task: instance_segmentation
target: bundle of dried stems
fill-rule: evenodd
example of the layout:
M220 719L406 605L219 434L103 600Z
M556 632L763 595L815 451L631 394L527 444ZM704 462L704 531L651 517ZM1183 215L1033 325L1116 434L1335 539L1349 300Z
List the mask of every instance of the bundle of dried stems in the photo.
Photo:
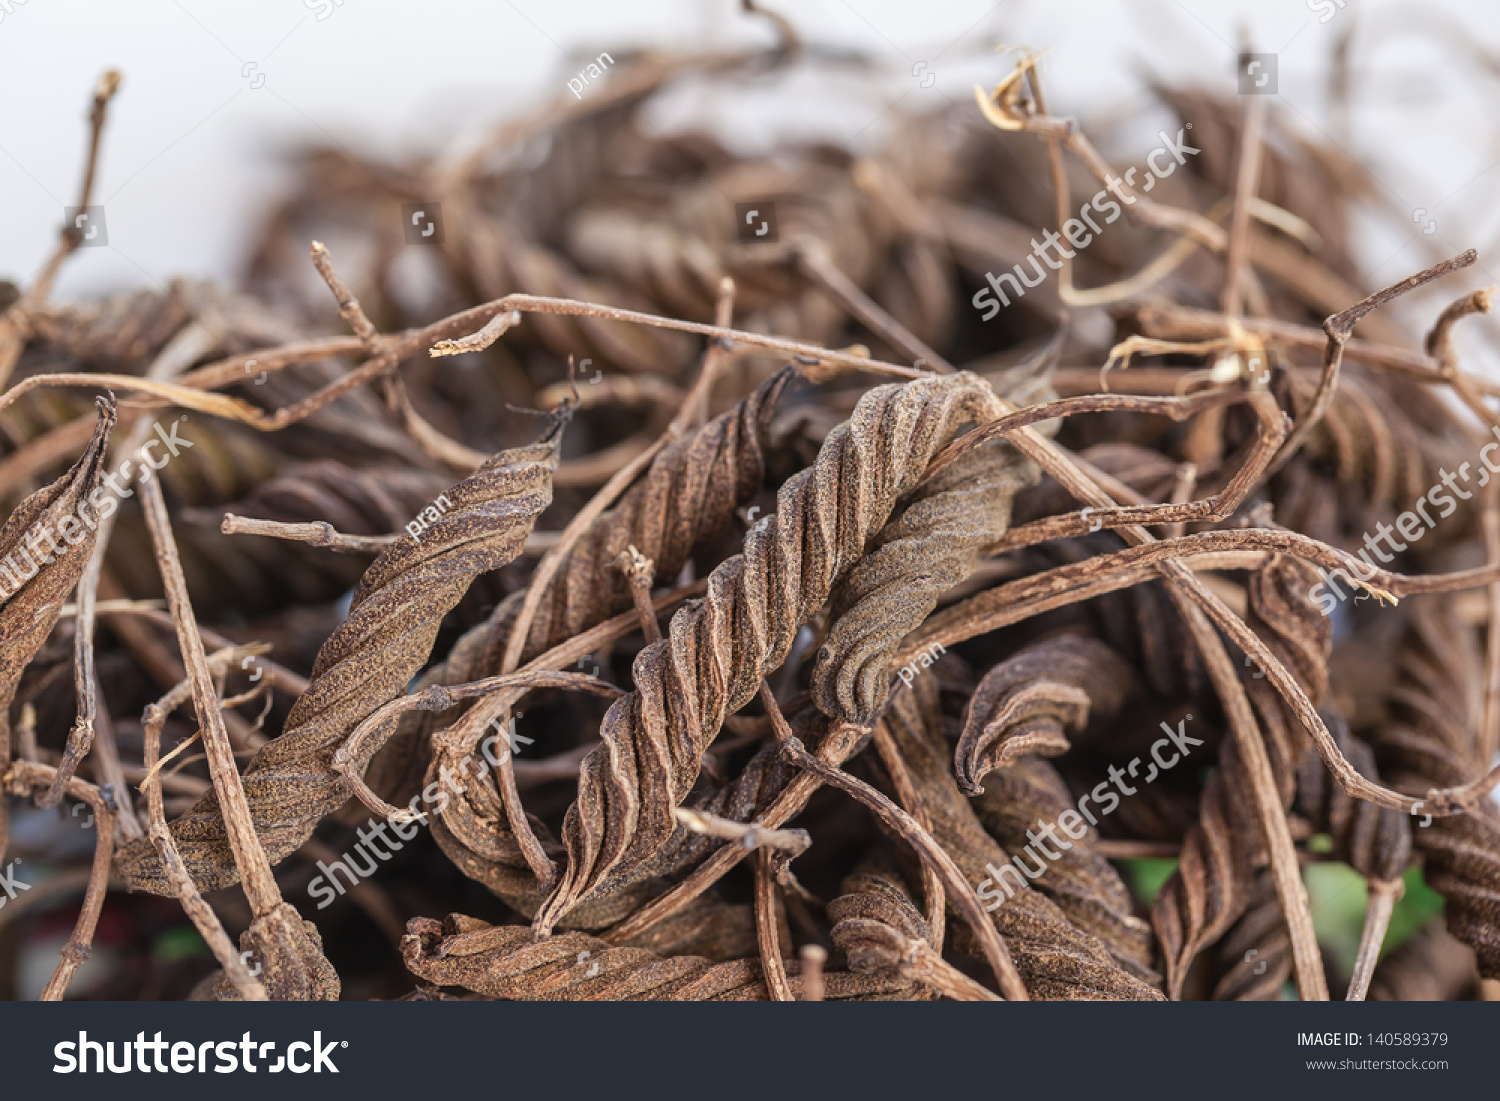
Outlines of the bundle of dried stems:
M1500 769L1500 509L1482 457L1499 390L1463 371L1451 332L1491 298L1454 289L1471 251L1365 297L1350 254L1358 171L1297 137L1255 96L1229 106L1193 89L1158 90L1203 151L1149 196L1122 182L1076 121L1049 115L1036 55L1024 53L994 91L927 116L894 114L876 153L790 145L767 157L736 156L707 133L659 134L644 115L685 82L782 79L830 61L788 37L771 53L623 56L597 94L507 126L464 155L396 167L309 150L295 195L270 215L242 292L193 285L57 306L50 285L79 243L70 230L33 284L0 295L0 706L0 850L14 858L46 830L8 831L11 816L47 817L58 839L91 807L94 858L0 913L0 995L13 996L33 914L75 909L75 928L43 996L61 999L111 913L110 960L87 994L136 991L143 944L185 919L208 947L147 984L157 996L296 999L400 996L418 982L510 999L1050 999L1273 998L1460 997L1500 978ZM990 321L969 308L970 297L1104 184L1129 216ZM1365 931L1347 971L1325 950L1301 871L1334 862L1368 883ZM416 297L393 211L410 200L442 203L447 234ZM330 212L366 237L377 263L356 281L313 236ZM1375 967L1410 885L1447 907ZM1381 307L1444 278L1424 345ZM738 239L734 203L777 204L779 240ZM116 471L168 422L184 428L168 463ZM85 203L116 74L95 92ZM328 297L305 297L308 246ZM1144 871L1165 856L1171 874L1148 894ZM1406 541L1370 560L1375 530ZM146 897L179 899L183 920Z

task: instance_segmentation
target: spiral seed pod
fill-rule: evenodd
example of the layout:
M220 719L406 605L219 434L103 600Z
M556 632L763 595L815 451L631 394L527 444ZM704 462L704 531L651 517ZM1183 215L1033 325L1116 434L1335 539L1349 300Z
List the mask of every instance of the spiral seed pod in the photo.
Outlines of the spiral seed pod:
M832 718L863 727L872 725L886 701L892 682L891 658L907 634L921 625L944 592L972 574L982 548L996 541L1009 526L1011 502L1017 490L1035 479L1036 468L1003 442L995 441L965 454L920 487L917 498L880 531L871 548L838 585L831 599L831 628L812 669L811 690L814 702ZM915 671L901 670L900 680L909 683Z
M24 670L44 644L60 616L64 600L77 584L93 553L102 501L92 499L99 494L109 433L117 418L117 405L112 397L97 399L98 414L91 441L66 475L24 499L0 527L0 777L10 763L12 746L9 710ZM93 736L91 727L70 737L68 767L76 766ZM8 818L0 804L0 853L4 852ZM119 503L112 498L102 497L112 513Z
M572 1001L769 1001L759 961L747 958L717 965L693 955L663 958L645 949L616 947L582 933L561 933L537 942L525 926L494 926L460 915L451 915L443 922L420 918L411 920L401 948L408 969L420 978L444 986L459 986L488 996L517 1000ZM912 984L902 979L828 972L824 977L828 1000L853 1000L908 995ZM793 992L801 996L798 962L785 962Z
M1471 637L1451 627L1451 610L1438 601L1415 607L1401 651L1397 684L1389 699L1390 718L1373 732L1372 739L1380 766L1398 787L1416 793L1467 782L1480 772L1473 758L1473 722L1465 687L1478 682L1478 660ZM1500 978L1500 814L1487 799L1458 816L1415 821L1411 841L1423 859L1425 882L1445 897L1448 931L1475 951L1482 977Z
M1096 830L1085 822L1081 839L1068 830L1066 842L1059 841L1059 855L1036 881L1036 888L1053 900L1074 925L1098 938L1122 968L1153 986L1160 986L1160 977L1152 968L1154 944L1149 924L1135 916L1133 897L1112 864L1091 850L1098 839ZM984 791L972 800L974 809L985 829L1009 852L1020 852L1032 840L1026 835L1044 823L1056 823L1065 811L1078 818L1074 797L1049 762L1027 754L1008 766L991 772Z
M656 577L669 580L681 571L695 547L724 533L737 509L760 490L764 476L766 436L779 399L796 374L790 366L763 382L753 393L695 433L664 447L638 482L611 511L594 522L564 558L542 597L520 658L523 663L556 644L632 606L629 591L613 562L631 545L654 563ZM483 676L498 673L498 662L525 594L516 593L495 612Z
M1135 692L1136 675L1129 665L1104 643L1085 635L1067 634L1033 643L993 668L980 681L966 711L963 730L955 752L955 773L965 794L972 796L982 793L984 777L994 769L1008 767L1029 754L1056 757L1071 748L1066 731L1080 729L1091 720L1109 720Z
M628 875L669 838L675 825L672 814L698 775L703 748L715 737L725 715L744 706L789 652L795 633L827 600L833 588L888 519L898 500L919 482L929 462L965 422L989 418L999 410L992 390L977 376L963 373L870 390L861 400L849 422L829 436L812 467L790 480L779 493L777 516L746 535L744 553L721 564L711 576L705 600L677 612L668 638L643 650L633 666L635 692L611 705L600 732L605 744L583 760L578 797L564 821L564 841L569 853L568 869L535 920L538 933L547 934L562 915L613 877Z
M1282 988L1292 974L1294 966L1290 934L1270 871L1263 870L1256 874L1244 914L1220 943L1217 955L1225 970L1214 987L1213 1000L1270 1001L1279 999Z
M319 821L348 799L347 784L332 767L333 755L349 732L384 703L403 691L428 657L442 617L459 602L474 577L508 563L521 551L538 515L551 501L551 472L556 468L563 424L559 420L536 444L500 453L450 491L453 506L418 537L407 533L373 562L353 596L349 620L325 642L312 671L310 686L292 709L283 734L260 750L242 777L254 827L273 865L305 842ZM215 794L210 793L170 826L185 865L202 891L235 883L237 873ZM117 871L131 886L163 894L172 892L152 844L140 840L125 847L117 857ZM354 766L361 770L377 747L370 745Z
M1254 814L1255 797L1237 739L1229 736L1219 747L1219 767L1203 790L1198 824L1184 839L1178 870L1159 893L1152 909L1152 921L1165 956L1168 993L1179 998L1194 956L1232 927L1249 903L1252 862L1258 847L1264 847L1263 829ZM1278 557L1251 575L1248 587L1250 614L1246 621L1296 678L1315 706L1326 690L1330 624L1306 595L1317 579L1317 573L1303 563ZM1253 668L1240 671L1284 807L1289 806L1295 791L1296 768L1309 743L1305 728L1286 709L1281 698Z
M561 561L533 621L521 659L529 660L557 643L631 607L631 597L613 560L630 545L651 557L659 576L676 575L698 547L722 534L733 521L735 511L760 491L764 475L766 438L777 401L796 375L790 367L769 378L733 408L688 436L665 447L615 509L596 520ZM459 793L442 813L435 837L459 867L528 914L536 910L535 880L503 822L490 806L470 806L470 792ZM425 674L420 685L461 683L498 672L500 657L524 595L519 594L499 605L489 624L472 629L457 643L446 661ZM402 718L398 733L372 764L371 788L388 796L411 787L413 770L434 730L452 723L451 712L439 718L425 712L412 712ZM551 836L539 823L535 831L546 848Z
M1029 878L1015 872L996 883L994 870L1011 864L1011 855L982 826L970 801L962 795L951 773L949 749L940 732L937 690L931 678L920 678L909 691L895 694L885 719L933 825L933 835L977 889L996 927L1005 940L1031 998L1067 1000L1161 1000L1161 993L1118 966L1103 943L1068 920L1058 906L1030 885Z

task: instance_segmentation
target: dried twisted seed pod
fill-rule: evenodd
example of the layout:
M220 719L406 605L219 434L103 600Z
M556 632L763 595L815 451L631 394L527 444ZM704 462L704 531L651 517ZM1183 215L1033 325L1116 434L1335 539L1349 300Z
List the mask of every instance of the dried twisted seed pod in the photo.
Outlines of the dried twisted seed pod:
M964 455L923 486L897 519L886 525L867 554L838 587L831 601L837 620L812 672L813 695L824 711L843 721L868 727L884 703L890 686L889 657L906 633L917 626L934 605L939 594L963 579L973 569L980 548L994 541L1005 530L1012 494L1034 471L1006 445L997 441ZM768 807L794 774L773 752L764 752L752 760L741 777L694 805L735 821L747 821ZM695 863L719 845L709 838L681 828L630 877L633 884L654 875L670 875ZM517 893L516 868L489 870L484 881L523 912L533 912L536 903ZM568 916L568 924L588 926L619 909L614 904L606 909L596 905L586 917L576 911ZM473 860L465 860L465 867L481 869Z
M558 420L538 443L498 454L449 492L454 506L418 538L406 534L371 564L354 595L349 618L323 645L312 671L310 686L293 707L282 735L259 751L242 778L256 831L273 865L305 842L321 819L338 808L350 794L331 762L344 737L374 710L404 690L427 659L443 616L457 604L475 576L506 564L520 552L537 516L551 501L551 472L556 468L563 422ZM237 874L216 797L210 792L171 827L186 867L202 891L235 883ZM155 848L143 840L126 846L117 859L117 871L132 887L171 893ZM362 769L374 747L355 766Z
M841 886L845 893L828 904L828 917L835 922L829 936L846 958L851 972L862 975L903 977L936 995L964 1001L999 1000L996 995L949 964L931 947L928 925L915 908L907 891L893 876L882 872L861 872L847 877Z
M1416 604L1400 656L1398 683L1389 700L1390 720L1377 728L1371 737L1379 762L1396 786L1415 792L1467 782L1480 772L1473 750L1474 721L1467 702L1467 687L1479 682L1478 662L1473 639L1453 627L1451 606L1445 601ZM1412 830L1412 841L1424 861L1424 880L1445 898L1448 931L1475 950L1482 977L1500 978L1500 821L1500 815L1486 799L1461 815L1434 819Z
M1219 767L1203 790L1198 823L1184 839L1178 870L1162 889L1152 907L1152 921L1165 956L1168 994L1178 999L1194 956L1228 930L1248 905L1253 857L1264 841L1249 777L1236 739L1229 737L1219 747ZM1316 706L1327 687L1327 654L1332 627L1306 595L1317 580L1316 571L1301 562L1278 557L1250 576L1248 623L1296 678ZM1261 729L1265 749L1284 807L1294 796L1296 767L1308 745L1305 727L1286 711L1280 696L1248 667L1240 672Z
M63 603L85 569L92 554L101 511L99 503L89 499L99 488L109 434L118 414L113 396L97 400L98 415L93 435L85 451L63 477L24 499L0 527L0 777L4 774L11 758L10 707L23 671L48 638L61 613ZM66 777L88 751L94 733L87 723L74 729L50 796L54 803L60 798ZM0 804L0 854L5 851L7 816ZM104 497L112 512L118 502ZM79 715L87 714L80 697Z
M779 399L796 374L791 366L775 374L733 408L694 433L663 448L637 484L622 497L617 507L593 523L561 562L538 607L521 654L522 662L632 606L629 591L613 562L631 545L654 563L656 577L666 583L679 574L695 547L725 532L736 509L760 490L764 476L766 436ZM484 670L474 676L494 675L525 593L518 593L498 607L492 619Z
M1117 965L1099 939L1076 927L1051 900L1024 883L989 913L997 929L1003 936L1031 998L1058 1000L1161 1000L1161 994ZM986 831L953 778L949 765L949 750L939 731L939 708L934 678L922 677L908 690L896 693L884 717L933 825L933 835L975 885L994 875L989 868L1009 865L1011 856ZM979 896L989 905L1004 892L998 883L994 892ZM961 940L966 930L961 929L954 939ZM1005 886L1020 876L1009 876Z
M547 934L565 912L614 878L627 876L670 837L675 825L672 813L698 776L703 749L716 735L726 714L740 709L756 694L765 675L782 665L798 630L826 601L834 586L863 553L870 537L884 526L899 499L918 484L929 462L966 422L994 418L999 402L983 380L966 372L869 390L848 422L829 436L813 466L790 480L779 493L777 515L747 534L744 553L721 564L711 575L705 600L675 614L668 639L645 648L634 663L635 692L611 705L600 732L605 744L583 760L578 797L564 820L564 841L570 855L566 873L535 919L539 934Z
M1317 831L1329 834L1333 843L1332 853L1368 879L1391 881L1400 878L1410 858L1412 839L1412 816L1350 797L1336 782L1313 748L1305 754L1298 770L1298 809ZM1347 760L1366 778L1379 780L1374 753L1364 741L1353 736L1342 716L1334 711L1323 712L1324 721Z
M1292 974L1294 965L1290 935L1273 879L1268 870L1261 870L1256 876L1245 912L1220 943L1218 950L1219 961L1225 969L1213 990L1213 1000L1244 1000L1267 1001L1277 1000L1283 986Z
M1068 729L1079 730L1091 720L1111 719L1136 691L1137 677L1129 665L1104 643L1084 635L1066 634L1032 643L989 671L978 685L967 708L962 734L955 751L955 774L964 793L973 797L983 791L982 780L992 770L1007 767L1029 754L1057 756L1069 750Z
M767 432L779 398L796 373L787 368L768 379L735 406L690 435L663 448L639 482L622 497L617 507L594 522L560 563L534 618L522 656L524 661L630 607L630 595L612 561L625 547L633 545L653 560L658 577L674 577L699 545L720 535L733 520L734 511L759 492L764 475ZM425 673L419 686L462 683L498 673L500 657L525 594L518 593L498 606L489 623L473 628L455 646L446 661ZM397 733L374 761L369 779L372 789L389 799L421 773L415 760L435 730L453 723L452 713L411 712L402 717ZM530 873L522 860L515 875L499 872L510 890L519 889Z
M1098 833L1084 822L1084 837L1075 839L1069 831L1069 845L1036 882L1036 887L1053 900L1074 925L1098 938L1121 966L1141 980L1159 987L1161 978L1151 967L1155 946L1149 924L1135 916L1132 895L1111 863L1091 850ZM1075 808L1075 799L1050 763L1027 754L1012 765L992 772L985 790L972 800L974 809L986 830L1010 852L1019 852L1028 846L1027 832L1043 822L1056 822L1063 812Z
M291 904L284 903L270 912L255 919L240 939L240 947L251 954L244 958L257 960L262 972L257 972L269 998L276 1001L338 1001L341 991L340 977L324 955L322 938L315 924L304 920ZM244 992L222 972L213 990L214 998L221 1001L242 1001Z
M994 441L965 454L919 488L919 497L883 528L869 550L832 592L830 617L833 624L815 662L810 681L813 701L830 717L860 726L871 726L886 703L892 681L891 658L905 636L922 624L943 593L972 574L982 548L998 539L1008 527L1011 503L1016 491L1036 478L1036 468L1001 441Z
M583 933L561 933L537 942L525 926L491 926L463 915L451 915L443 922L421 918L412 919L402 943L402 955L410 972L422 979L444 986L458 986L490 996L518 1000L573 1001L720 1001L769 1000L758 959L744 959L717 964L692 956L662 958L645 949L617 947ZM912 985L904 979L828 972L825 976L825 996L831 1000L858 1000L873 997L908 996ZM786 961L793 992L800 994L799 963Z

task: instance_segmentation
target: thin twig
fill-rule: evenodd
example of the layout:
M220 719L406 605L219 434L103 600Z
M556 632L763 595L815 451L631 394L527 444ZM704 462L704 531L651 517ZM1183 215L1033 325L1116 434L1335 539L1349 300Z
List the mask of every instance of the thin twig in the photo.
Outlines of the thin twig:
M202 732L211 775L247 900L256 918L266 916L283 904L269 861L257 837L204 652L158 479L144 476L138 480L142 510L146 518L181 651L191 685L197 718Z
M923 829L932 834L934 828L931 818L896 743L884 721L880 720L875 726L872 740L901 805ZM940 958L944 941L946 906L946 894L941 877L924 861L922 867L923 888L926 911L925 918L929 928L928 945Z
M158 758L162 728L168 715L192 694L192 683L184 681L156 703L149 706L142 724L144 737L143 759L147 776L141 787L148 800L149 836L163 864L164 871L182 906L227 975L246 1001L268 1001L264 986L251 972L241 953L229 937L215 912L203 899L184 863L166 823ZM207 659L213 669L221 668L235 657L232 651L221 651Z
M824 990L823 970L828 958L827 950L816 944L805 944L800 951L802 988L804 1001L819 1002L823 1000Z
M1221 309L1229 318L1241 315L1245 281L1248 270L1252 202L1256 196L1263 146L1262 141L1268 102L1267 96L1243 96L1244 114L1240 137L1239 158L1233 213L1225 257L1226 276L1221 298Z
M44 305L62 264L81 244L84 235L78 227L70 225L63 228L53 254L44 265L36 281L0 317L0 388L7 382L31 334L33 314ZM87 156L76 207L85 208L90 205L108 104L120 87L121 77L116 70L106 70L96 82L89 116L90 132Z
M616 558L614 565L625 575L633 602L640 617L643 633L648 644L660 642L662 635L651 601L651 590L654 577L654 563L632 544Z
M1400 878L1388 881L1373 879L1368 880L1368 895L1365 922L1346 1001L1364 1001L1376 966L1393 911L1395 903L1404 897L1404 882Z
M58 964L41 995L42 1001L61 1001L78 969L92 954L92 941L107 892L114 848L114 806L95 785L73 778L66 782L66 794L89 805L95 818L95 849L85 897L72 933L61 951ZM18 794L51 789L56 778L56 770L49 765L17 760L0 780L0 799L6 791Z
M1028 1001L1027 992L1004 941L983 907L972 885L938 842L909 815L879 791L807 751L791 731L768 686L762 682L761 697L772 722L782 754L791 762L850 795L870 809L890 828L916 851L924 863L930 863L941 878L955 907L969 925L1006 998L1013 1001Z
M1300 449L1331 403L1336 389L1345 346L1357 322L1379 307L1438 278L1471 265L1477 261L1477 252L1471 249L1459 255L1428 268L1381 290L1325 320L1323 327L1327 337L1324 354L1323 372L1312 404L1305 414L1299 418L1267 473L1268 478L1277 472L1288 459Z
M771 1001L790 1002L796 1000L788 979L782 954L777 902L776 879L773 869L774 852L768 849L760 849L756 855L754 874L754 899L758 946L762 963L762 971Z

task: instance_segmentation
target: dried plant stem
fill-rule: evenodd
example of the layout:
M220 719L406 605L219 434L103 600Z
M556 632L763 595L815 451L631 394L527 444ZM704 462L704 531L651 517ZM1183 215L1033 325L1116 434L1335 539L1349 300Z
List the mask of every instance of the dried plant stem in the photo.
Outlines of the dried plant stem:
M824 991L823 970L828 958L827 950L816 944L806 944L800 949L801 973L804 1001L819 1002L823 1000Z
M306 543L313 546L326 547L340 553L380 553L403 536L401 532L379 535L356 535L339 532L327 521L285 522L240 516L233 513L225 513L220 525L221 532L232 535L241 534L258 535ZM558 532L534 532L528 535L524 553L539 555L557 545Z
M932 834L933 824L899 749L883 720L875 725L872 740L902 807L922 829ZM925 918L928 928L928 945L940 958L944 941L946 906L946 895L941 877L924 861L922 865L923 888L926 911Z
M757 852L754 871L757 938L765 980L771 1000L788 1002L796 1000L789 983L781 950L775 875L772 869L773 852L763 849Z
M465 473L472 473L490 457L442 434L417 413L400 378L393 373L398 362L392 362L381 380L382 389L388 406L399 418L405 431L422 449L424 453ZM320 242L314 241L311 246L311 256L315 267L334 295L341 316L351 328L371 357L379 357L388 343L369 319L358 301L334 269L327 248Z
M1490 311L1496 287L1492 286L1463 296L1444 309L1426 338L1425 349L1438 363L1440 372L1460 398L1482 423L1491 426L1500 425L1500 419L1484 402L1483 394L1470 378L1460 369L1456 353L1451 344L1452 329L1461 318Z
M1248 777L1267 846L1275 886L1290 933L1298 991L1303 1001L1328 1001L1329 995L1307 894L1275 774L1272 769L1262 733L1241 680L1221 640L1203 612L1175 587L1170 594L1193 636L1227 716Z
M1237 317L1241 314L1248 269L1251 220L1251 206L1256 194L1263 148L1262 142L1268 103L1266 97L1252 96L1244 98L1243 124L1240 135L1239 158L1233 213L1225 257L1226 276L1221 299L1221 309L1228 317Z
M168 878L184 910L230 979L246 1001L268 1001L265 988L250 970L213 910L203 899L185 866L166 823L158 761L162 728L168 714L192 695L192 684L185 680L156 703L148 706L143 724L143 760L147 776L141 787L148 800L149 836L161 859ZM233 650L219 652L206 659L209 668L217 674L237 656Z
M940 877L956 908L968 923L987 961L994 972L1002 994L1010 1001L1027 1001L1028 995L1007 947L980 902L974 889L941 845L909 815L876 789L808 752L792 733L768 686L762 685L761 697L770 715L781 751L792 763L852 796L871 810L891 829L914 849L925 864L930 864Z
M920 369L924 364L937 373L951 373L955 370L940 354L918 338L880 306L836 266L825 245L815 239L797 243L793 252L798 270L889 345L915 360Z
M212 778L246 897L256 917L263 917L283 904L269 861L257 838L204 651L157 478L139 478L140 497L189 679Z
M727 819L715 814L690 808L678 807L674 809L674 817L694 832L736 842L747 850L772 849L782 851L788 860L806 851L811 845L811 837L803 830L769 829L756 823L743 823Z
M388 727L399 715L412 710L444 710L467 700L480 698L501 691L542 687L573 688L611 699L625 695L624 691L615 685L581 673L530 669L457 685L433 684L415 693L398 697L381 706L362 722L333 754L332 765L356 797L374 812L397 822L408 822L425 817L414 811L394 807L378 797L366 784L362 775L363 762L369 759L364 744L373 735Z
M72 933L61 951L58 965L41 994L42 1001L61 1001L77 970L92 954L92 941L107 892L114 846L114 811L97 786L75 778L66 782L66 794L89 804L95 819L95 849L85 897ZM49 790L56 779L56 770L51 766L23 760L14 761L0 781L0 799L7 792L18 794Z
M1261 550L1289 554L1325 568L1369 570L1346 553L1293 532L1262 529L1203 532L1168 542L1153 542L1057 568L997 587L937 613L907 639L892 661L899 666L936 641L949 646L1043 611L1139 583L1165 564L1190 576L1193 568L1253 568L1265 559L1246 557L1216 560L1211 556L1230 550ZM1195 601L1241 650L1258 665L1312 735L1321 756L1347 794L1392 809L1445 816L1461 813L1500 783L1500 768L1460 787L1430 790L1419 800L1367 780L1348 763L1307 697L1265 643L1199 581ZM1486 567L1443 575L1412 577L1377 570L1360 585L1384 599L1419 592L1454 591L1500 580L1500 568Z
M7 382L31 334L32 314L44 305L61 266L82 241L81 231L73 226L65 226L52 256L44 265L36 281L0 317L0 388ZM103 130L109 102L119 89L121 78L117 71L107 69L99 78L94 89L89 117L90 133L87 156L76 207L83 208L90 205Z
M640 618L643 634L648 645L661 640L662 634L651 601L651 590L654 577L654 565L649 558L641 554L634 545L629 545L616 560L615 565L625 574L634 604Z
M1135 315L1144 336L1180 340L1222 339L1230 336L1229 319L1225 314L1153 302L1141 305ZM1391 371L1430 385L1448 383L1439 364L1430 357L1362 339L1351 338L1345 342L1344 355L1346 359ZM1326 333L1318 329L1275 319L1250 317L1237 320L1244 332L1262 339L1266 344L1305 350L1324 351L1328 339ZM1500 384L1466 376L1469 385L1488 395L1500 394ZM1137 369L1126 378L1137 384L1145 371Z
M100 517L91 556L77 587L78 614L74 634L75 679L79 700L77 718L58 769L64 781L93 746L97 722L101 771L120 794L119 821L127 840L144 836L133 805L126 792L117 749L107 716L98 718L97 702L98 688L94 657L97 594L106 557L120 513L118 509ZM212 333L196 323L183 330L155 357L144 377L156 381L169 381L214 342ZM140 449L152 432L142 417L133 424L120 451L130 455ZM55 805L62 793L58 784L42 805Z
M1195 212L1157 203L1136 191L1124 180L1116 177L1110 165L1091 144L1074 118L1047 116L1039 82L1035 74L1036 55L1028 55L990 96L976 86L975 98L986 118L1000 130L1029 132L1066 146L1101 184L1111 187L1125 202L1124 209L1132 219L1144 225L1190 238L1216 252L1223 252L1227 245L1227 236L1222 228ZM1025 113L1019 106L1020 85L1029 75L1036 97L1034 101L1041 113Z
M1395 905L1404 895L1404 883L1399 879L1386 881L1372 878L1367 881L1368 897L1365 921L1346 1001L1364 1001L1368 990Z
M142 618L167 629L176 629L169 612L155 606L158 602L111 601L100 601L99 614L125 619ZM292 696L299 696L306 691L309 683L305 677L261 655L256 662L274 682ZM199 633L205 644L220 650L232 648L239 644L208 628L199 625Z
M1181 463L1176 472L1173 490L1169 503L1173 505L1182 505L1190 502L1196 486L1198 470L1197 465L1191 462ZM1183 521L1177 520L1163 525L1163 538L1179 538L1184 534L1185 526Z
M1379 307L1438 278L1471 265L1477 260L1477 252L1471 249L1457 256L1437 264L1383 289L1325 320L1323 327L1327 337L1324 353L1323 372L1312 405L1297 422L1267 474L1272 475L1294 454L1300 449L1313 429L1327 411L1336 389L1345 346L1357 322Z
M604 934L602 938L614 944L625 943L685 907L720 879L750 852L739 845L724 845L681 881ZM776 829L802 810L811 796L823 783L822 777L809 772L802 772L793 778L754 824L769 829ZM849 724L834 724L817 749L818 757L830 765L843 764L867 732L863 729Z

